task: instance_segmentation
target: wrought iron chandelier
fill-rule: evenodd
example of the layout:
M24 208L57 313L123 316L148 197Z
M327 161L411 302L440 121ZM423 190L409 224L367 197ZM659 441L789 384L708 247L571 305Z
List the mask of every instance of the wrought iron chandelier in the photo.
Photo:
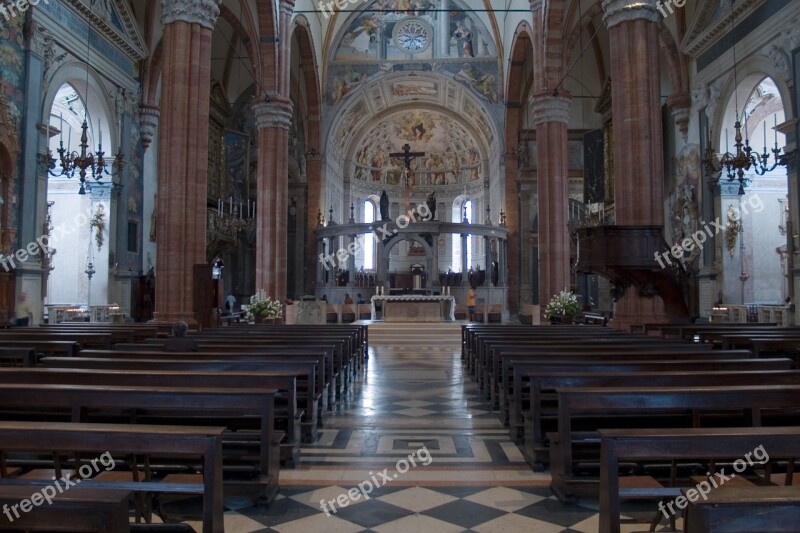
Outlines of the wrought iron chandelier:
M115 190L119 189L118 177L124 166L124 155L121 148L122 140L122 133L120 137L120 147L111 164L111 169L107 169L108 163L105 158L105 153L102 148L102 133L98 119L98 132L99 140L97 150L93 152L89 150L88 137L87 131L89 126L87 121L88 111L84 106L84 119L81 126L80 153L76 151L70 151L71 145L68 138L68 146L64 148L63 137L63 118L62 116L58 155L58 159L54 158L49 146L46 154L42 153L38 155L40 162L51 176L72 178L77 174L80 179L79 195L86 195L86 178L90 175L97 183L105 176L111 176ZM88 92L89 84L90 44L90 32L87 32L86 53L86 89ZM60 162L60 169L55 165Z
M750 146L746 124L746 110L742 110L745 117L745 132L743 137L738 102L738 91L735 22L736 18L733 8L734 0L731 0L731 27L733 38L733 59L735 108L736 118L734 126L735 131L734 142L735 153L730 153L727 148L727 132L726 136L726 152L718 156L710 144L705 151L703 162L706 171L712 182L719 183L723 169L729 182L738 181L739 185L738 195L743 196L745 192L744 188L749 181L744 172L752 171L759 175L763 175L772 171L779 166L788 166L788 161L786 156L778 146L776 129L774 147L768 152L765 133L763 153L754 152ZM770 151L773 155L774 161L770 164Z
M62 134L57 151L59 155L58 159L54 158L50 150L45 154L41 154L41 160L47 167L47 172L54 177L60 177L64 176L71 179L77 174L80 180L79 195L85 195L86 178L90 175L96 181L100 181L104 176L117 177L124 167L124 155L120 147L111 164L111 170L107 169L108 163L105 158L105 153L102 148L102 133L100 137L97 151L93 153L89 150L87 130L89 126L85 117L81 127L82 131L80 146L80 153L64 147ZM55 163L60 162L60 169Z

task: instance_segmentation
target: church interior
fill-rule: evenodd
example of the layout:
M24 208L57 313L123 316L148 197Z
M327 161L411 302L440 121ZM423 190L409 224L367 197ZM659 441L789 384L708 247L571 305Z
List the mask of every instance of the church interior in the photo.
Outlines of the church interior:
M0 530L71 531L362 531L711 532L798 531L800 492L792 479L800 429L800 316L794 311L800 289L800 211L797 140L800 136L800 1L769 0L0 0L0 340ZM87 482L67 493L52 484L73 476Z

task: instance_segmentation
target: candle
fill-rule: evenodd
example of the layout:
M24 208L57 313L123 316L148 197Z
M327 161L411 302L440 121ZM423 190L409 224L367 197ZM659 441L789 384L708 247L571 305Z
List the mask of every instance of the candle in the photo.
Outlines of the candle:
M777 121L777 114L774 114L774 122L775 142L775 146L777 149L778 145L778 140Z
M765 152L766 150L767 135L766 128L766 121L764 121L764 126L763 130L764 142Z
M221 199L218 198L218 208L217 206L218 211L218 215L221 214Z
M100 128L100 121L98 117L98 124L99 144L99 151L102 151L102 132Z
M728 153L729 153L728 140L728 130L726 127L725 132L725 152Z
M60 114L60 135L61 141L63 144L63 114Z
M68 134L68 140L67 149L70 150L71 148L71 136L72 128L70 127Z
M239 218L242 219L243 217L243 204L240 200L239 207Z
M232 195L229 200L229 209L231 216L233 213L233 202Z

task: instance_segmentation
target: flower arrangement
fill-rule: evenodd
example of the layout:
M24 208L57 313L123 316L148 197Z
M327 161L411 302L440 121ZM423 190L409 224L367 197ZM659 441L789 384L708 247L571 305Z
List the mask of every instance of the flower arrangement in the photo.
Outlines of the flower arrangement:
M282 303L278 300L267 296L263 290L259 290L256 294L252 295L247 310L247 315L248 319L253 320L257 317L272 318L281 318L283 309Z
M563 289L560 293L553 296L545 308L545 317L561 316L572 317L579 315L582 308L576 295Z
M100 204L92 217L90 224L90 230L96 230L95 237L98 249L101 250L104 242L104 234L106 226L105 219L105 214L103 204Z

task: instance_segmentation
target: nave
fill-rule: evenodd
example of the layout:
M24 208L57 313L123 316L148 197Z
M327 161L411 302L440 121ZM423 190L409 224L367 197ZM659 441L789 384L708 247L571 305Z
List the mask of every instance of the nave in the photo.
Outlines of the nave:
M281 469L279 495L268 508L253 507L249 501L226 500L225 530L240 533L274 531L285 533L325 532L338 533L479 532L596 533L599 527L596 501L569 506L559 503L550 490L550 472L533 472L499 418L481 398L478 389L461 364L460 324L374 324L369 325L370 357L365 370L341 410L329 416L317 442L301 447L302 458L295 469ZM428 466L421 463L370 493L370 500L359 499L327 517L320 507L320 499L331 501L367 480L386 468L390 477L398 462L424 447L431 453ZM624 510L638 521L649 522L656 508L649 504L628 504ZM623 533L645 530L645 524L623 524ZM201 525L189 522L198 530Z

